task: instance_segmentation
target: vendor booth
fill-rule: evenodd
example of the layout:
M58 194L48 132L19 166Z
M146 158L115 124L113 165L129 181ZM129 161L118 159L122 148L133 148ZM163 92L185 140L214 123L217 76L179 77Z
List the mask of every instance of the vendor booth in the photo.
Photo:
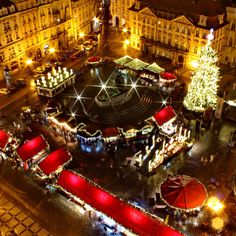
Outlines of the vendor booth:
M127 55L124 56L118 59L114 60L114 61L116 64L124 66L126 64L132 61L133 59L133 58Z
M175 112L171 106L166 106L166 107L162 109L162 110L155 113L153 117L154 120L160 129L163 134L166 135L170 136L174 134L176 131L175 125L173 123L177 116Z
M138 235L147 236L153 235L164 236L180 236L181 234L167 225L162 222L161 219L149 214L144 211L129 204L115 196L107 192L100 187L89 181L80 175L68 170L63 170L60 175L57 181L57 186L72 197L79 200L84 202L89 205L96 211L102 212L114 220L119 224L130 230L132 232Z
M47 143L42 135L39 135L33 139L29 141L28 141L16 150L17 154L23 163L27 164L28 166L31 164L37 163L38 161L47 155L47 153L48 143ZM26 168L27 170L27 167Z
M4 151L9 141L10 137L10 136L7 132L0 130L0 150L3 150Z
M72 69L68 70L67 68L63 68L63 71L59 66L58 69L52 68L52 73L48 72L46 76L42 75L40 79L35 80L36 90L38 95L52 98L54 97L75 83L76 76L74 74Z
M59 149L53 152L41 161L39 162L38 166L40 170L40 174L43 178L44 176L49 177L53 175L53 174L57 174L61 172L64 166L66 166L72 159L72 157L69 152L68 152L62 148Z
M118 127L110 127L108 128L102 129L102 137L105 143L116 144L119 140L121 135L120 131Z

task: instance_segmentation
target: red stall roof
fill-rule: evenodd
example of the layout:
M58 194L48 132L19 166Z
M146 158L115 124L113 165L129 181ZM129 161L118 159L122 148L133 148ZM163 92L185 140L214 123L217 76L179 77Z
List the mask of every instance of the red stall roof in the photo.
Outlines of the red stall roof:
M46 148L47 148L48 144L47 143L44 139L43 136L40 135L35 138L22 145L22 146L17 149L17 152L20 157L23 161L28 161L26 160L30 159L36 155L41 151Z
M110 128L106 128L102 130L102 133L103 137L107 138L111 137L115 137L120 135L119 129L116 127L108 127Z
M155 119L158 125L161 126L165 123L167 122L176 116L176 114L172 107L170 106L168 106L164 108L160 111L155 113L154 116Z
M58 186L62 187L63 189L79 198L84 201L88 204L112 218L117 222L127 228L131 229L135 233L141 236L180 236L181 234L177 231L171 228L160 221L159 220L132 206L114 196L84 179L83 177L71 171L63 170L60 175L57 181Z
M62 148L61 148L48 155L41 163L40 161L39 166L44 173L44 174L49 175L57 170L58 170L59 167L63 165L71 159L71 157L69 153Z
M6 147L8 140L10 136L9 134L1 130L0 131L0 149L4 149Z

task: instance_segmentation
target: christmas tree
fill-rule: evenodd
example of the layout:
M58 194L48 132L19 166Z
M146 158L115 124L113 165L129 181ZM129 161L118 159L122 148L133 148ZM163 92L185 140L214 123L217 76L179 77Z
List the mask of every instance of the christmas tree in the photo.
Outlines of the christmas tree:
M218 83L220 79L219 72L219 67L216 66L217 58L216 52L211 48L211 42L214 38L212 29L207 37L208 40L206 45L201 49L200 57L197 64L196 69L192 77L188 88L188 92L183 102L185 107L189 110L198 112L202 112L205 108L210 107L215 109L217 101L217 95Z

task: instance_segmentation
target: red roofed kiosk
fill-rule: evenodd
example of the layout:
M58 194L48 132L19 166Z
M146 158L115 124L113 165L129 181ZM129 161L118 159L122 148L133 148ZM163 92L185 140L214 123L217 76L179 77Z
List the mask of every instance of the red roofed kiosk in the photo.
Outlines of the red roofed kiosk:
M59 149L53 152L44 159L39 163L39 166L43 173L48 176L55 172L59 171L59 169L68 163L72 158L70 154L62 148Z
M162 110L155 113L153 117L159 127L160 127L164 134L171 135L173 135L175 132L175 128L172 124L176 117L176 114L174 110L171 106L166 106L166 107L162 109Z
M78 198L94 208L98 211L102 212L108 216L112 218L118 223L122 225L126 228L141 236L179 236L182 234L177 231L166 225L162 222L156 217L150 215L141 210L136 208L121 200L92 183L88 181L78 174L67 170L63 170L60 175L57 181L57 185L61 188L66 192Z
M110 128L106 128L102 130L102 135L103 139L105 142L106 143L110 143L117 142L119 140L120 136L121 135L118 127L108 127Z
M36 161L43 157L39 154L42 154L44 150L49 146L43 137L43 136L40 135L27 142L17 149L17 153L23 162L27 162L30 160Z
M1 130L0 131L0 148L1 150L5 150L7 144L10 136L9 134Z

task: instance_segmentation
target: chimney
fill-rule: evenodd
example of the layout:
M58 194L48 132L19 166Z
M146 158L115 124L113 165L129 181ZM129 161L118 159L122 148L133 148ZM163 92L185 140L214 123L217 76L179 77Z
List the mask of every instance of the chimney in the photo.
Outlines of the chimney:
M140 10L141 6L141 4L140 0L136 0L135 3L135 8L136 10Z

